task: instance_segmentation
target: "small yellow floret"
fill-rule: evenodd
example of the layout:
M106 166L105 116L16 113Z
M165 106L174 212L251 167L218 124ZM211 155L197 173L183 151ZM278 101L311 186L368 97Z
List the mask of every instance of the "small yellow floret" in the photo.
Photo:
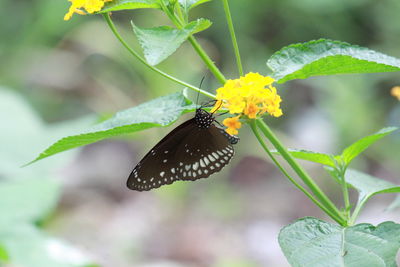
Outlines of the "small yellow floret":
M239 121L239 117L241 116L235 116L237 117L226 118L223 122L224 125L228 127L225 131L231 135L235 135L238 134L238 130L237 129L241 128L241 122Z
M395 97L399 100L400 100L400 86L396 86L392 88L391 91L391 95Z
M72 3L71 4L69 10L65 16L64 15L64 20L69 20L75 12L76 13L81 15L85 15L88 13L92 14L93 13L100 11L104 5L105 2L109 2L114 0L67 0ZM82 10L82 8L86 10L86 12Z

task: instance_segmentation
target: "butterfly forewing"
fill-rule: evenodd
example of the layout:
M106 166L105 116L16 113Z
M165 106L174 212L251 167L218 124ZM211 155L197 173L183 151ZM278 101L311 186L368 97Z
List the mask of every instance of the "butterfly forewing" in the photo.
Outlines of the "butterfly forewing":
M208 177L212 174L219 171L226 165L227 165L233 156L234 152L232 145L232 141L223 129L218 128L212 123L207 127L200 127L194 118L180 125L172 131L165 137L149 152L145 156L133 170L128 179L127 184L128 188L133 190L144 191L153 189L180 180L195 180Z

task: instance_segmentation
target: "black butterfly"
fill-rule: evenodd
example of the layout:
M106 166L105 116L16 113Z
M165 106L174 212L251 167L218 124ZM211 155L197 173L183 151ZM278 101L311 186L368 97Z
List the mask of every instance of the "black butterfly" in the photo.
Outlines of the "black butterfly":
M204 105L196 110L195 117L183 123L177 127L166 136L149 152L143 158L132 171L127 181L127 187L132 190L145 191L153 189L179 180L188 181L193 181L202 178L207 178L212 174L221 170L224 166L228 164L234 154L234 150L232 144L236 144L240 138L229 134L223 129L218 127L213 123L217 122L213 114L203 109Z

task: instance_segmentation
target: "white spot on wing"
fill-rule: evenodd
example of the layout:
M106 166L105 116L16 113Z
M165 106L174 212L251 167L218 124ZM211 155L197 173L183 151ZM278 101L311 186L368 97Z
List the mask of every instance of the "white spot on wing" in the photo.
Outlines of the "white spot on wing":
M193 170L197 170L199 166L199 163L197 162L192 165L193 169Z
M208 157L213 163L215 160L215 158L210 154L209 153Z
M200 159L200 166L204 168L205 167L206 167L205 163L204 163L203 159Z

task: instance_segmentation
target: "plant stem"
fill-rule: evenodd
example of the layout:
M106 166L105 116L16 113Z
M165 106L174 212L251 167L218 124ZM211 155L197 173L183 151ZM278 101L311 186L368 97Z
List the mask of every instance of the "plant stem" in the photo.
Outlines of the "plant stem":
M219 69L218 69L214 63L203 49L200 44L196 41L195 37L191 36L188 39L188 40L199 55L216 78L221 84L225 84L226 83L226 79Z
M238 45L235 33L232 19L229 7L228 0L222 0L224 7L225 14L227 22L231 37L232 43L233 46L236 59L238 70L240 76L243 76L243 69L240 54Z
M225 84L226 80L226 79L222 73L216 66L201 46L197 41L194 36L189 36L188 40L204 62L208 68L213 74L221 84ZM181 21L179 17L178 17L173 13L171 13L169 9L163 4L161 4L161 6L164 12L171 20L178 29L180 29L184 28L184 22Z
M179 18L186 24L188 23L187 11L185 10L184 14L183 12L182 12L180 4L178 2L176 3L177 7L176 10Z
M166 73L155 67L148 64L145 59L140 56L137 52L133 50L121 36L118 32L115 26L110 17L109 13L105 13L107 14L102 14L113 33L123 46L137 59L149 68L159 74L172 81L189 88L202 94L208 97L213 98L215 99L215 95L212 94L194 86L178 79Z
M339 223L341 223L341 218L334 215L330 210L326 208L311 194L294 179L289 174L270 151L264 141L259 132L256 124L254 120L251 120L250 124L251 128L252 129L254 134L265 151L271 159L283 174L301 191L315 204L320 208L334 220Z
M343 195L345 208L345 215L347 220L351 219L350 218L351 205L350 203L348 187L345 176L345 170L346 169L340 168L339 173L339 178L341 182L341 187Z
M262 119L257 119L256 122L257 126L274 146L281 155L288 163L300 178L304 182L317 198L321 203L327 209L338 218L340 218L339 224L346 225L346 222L342 215L335 205L331 201L323 192L315 182L297 162L287 150L266 124L264 122Z
M357 218L365 203L366 202L365 199L359 199L356 206L350 219L349 220L348 225L350 225L350 226L354 224Z

